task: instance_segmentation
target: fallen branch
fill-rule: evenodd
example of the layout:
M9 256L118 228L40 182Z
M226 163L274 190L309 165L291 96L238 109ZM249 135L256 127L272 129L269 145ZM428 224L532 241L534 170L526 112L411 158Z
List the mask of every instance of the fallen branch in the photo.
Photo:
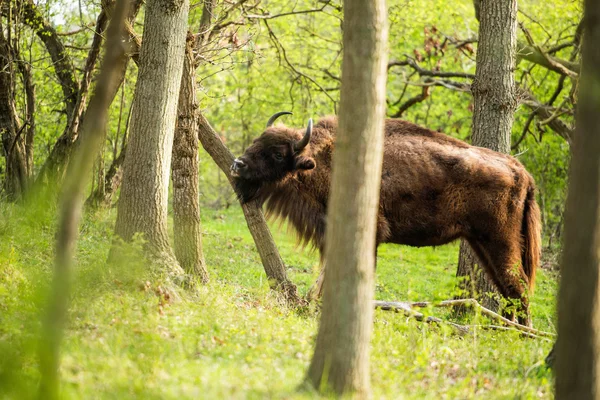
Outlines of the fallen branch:
M455 330L458 334L463 335L468 334L471 332L469 328L465 326L447 321L445 321L439 318L431 316L427 316L412 309L410 303L402 302L396 302L374 301L375 309L379 308L385 311L389 311L402 312L406 315L422 322L440 324L438 325L444 324L449 326Z
M396 302L374 301L375 307L384 310L402 311L418 320L424 320L424 314L417 312L412 308L439 307L445 307L464 306L471 307L480 311L484 315L494 320L499 321L514 329L524 333L529 337L534 337L555 338L556 334L542 331L531 328L512 321L482 306L474 299L459 299L455 300L449 300L438 302ZM438 318L430 317L426 318L435 318L430 321L425 320L425 322L434 322L443 321ZM468 326L459 325L447 322L450 324L459 326L461 328L468 328ZM488 329L496 329L494 328L485 328Z

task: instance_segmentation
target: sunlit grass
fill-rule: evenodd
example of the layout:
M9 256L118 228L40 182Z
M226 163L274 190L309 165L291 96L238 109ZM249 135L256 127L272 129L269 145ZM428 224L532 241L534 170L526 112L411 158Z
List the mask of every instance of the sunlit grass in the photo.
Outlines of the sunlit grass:
M120 262L108 265L105 261L111 244L115 210L88 215L81 229L69 326L63 348L62 372L64 398L208 398L313 398L314 394L297 392L311 356L319 316L312 311L286 309L269 289L259 259L239 208L223 211L204 211L204 249L211 278L210 285L169 295L161 275L150 271L135 246L124 254ZM371 362L374 398L551 398L551 372L534 366L544 358L552 344L547 341L528 339L511 332L477 331L475 335L460 336L443 326L428 325L391 312L376 311ZM38 382L36 351L39 317L48 281L51 275L54 215L52 208L40 208L33 216L20 207L1 204L0 212L0 398L33 398ZM390 300L442 300L454 296L457 245L418 249L385 245L379 249L376 298ZM274 228L274 237L287 264L289 276L304 294L317 276L318 254L298 249L293 235ZM555 279L541 271L533 304L534 326L553 332ZM429 310L439 317L449 318L447 310Z

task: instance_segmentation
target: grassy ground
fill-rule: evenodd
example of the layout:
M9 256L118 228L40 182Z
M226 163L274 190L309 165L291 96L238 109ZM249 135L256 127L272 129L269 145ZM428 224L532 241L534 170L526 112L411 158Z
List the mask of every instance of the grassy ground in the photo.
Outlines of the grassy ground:
M204 247L212 283L193 291L179 291L167 299L160 274L152 273L135 249L128 250L120 262L106 265L115 211L87 216L81 230L69 325L63 347L62 372L64 398L142 398L146 399L195 398L217 399L314 398L316 394L296 392L309 363L318 322L317 314L309 310L298 311L284 308L267 286L260 261L239 209L204 213ZM371 360L374 398L440 399L471 398L551 398L552 373L538 366L552 346L548 341L524 338L512 332L476 331L474 335L460 336L443 327L422 324L395 313L376 311ZM53 211L42 207L0 206L0 398L33 398L39 377L35 352L39 330L39 318L51 272L54 225ZM376 297L383 300L435 300L453 297L457 245L420 249L384 245L379 251ZM317 275L317 255L296 248L294 237L274 228L274 234L291 276L304 294ZM556 279L541 271L532 307L535 327L553 332ZM445 310L430 310L438 317L449 318ZM485 323L478 316L470 324Z

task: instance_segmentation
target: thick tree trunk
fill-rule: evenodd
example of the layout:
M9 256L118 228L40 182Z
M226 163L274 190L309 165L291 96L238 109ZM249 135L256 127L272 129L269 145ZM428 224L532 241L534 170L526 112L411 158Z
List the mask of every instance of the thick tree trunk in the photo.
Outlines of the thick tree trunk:
M308 380L317 389L324 387L332 389L338 394L356 392L361 396L368 397L370 390L369 361L373 311L372 303L374 287L375 239L383 149L383 129L385 110L387 51L387 14L384 0L363 1L359 0L344 0L344 28L339 131L333 158L333 171L331 193L328 206L325 258L327 266L325 271L322 315L314 355L308 371Z
M172 161L174 244L175 254L180 265L187 272L199 276L202 282L207 283L209 278L202 249L202 238L200 218L199 195L199 162L198 158L199 142L197 131L197 103L195 89L195 72L193 54L194 36L188 33L178 105L178 119L174 137Z
M13 50L9 42L4 36L3 28L0 25L0 139L2 143L3 154L6 161L6 168L4 184L4 189L9 199L15 200L21 197L26 189L28 178L27 158L26 153L25 141L26 135L22 133L26 126L20 126L18 115L16 110L14 88L15 73L13 56Z
M261 209L255 201L242 205L247 224L256 245L271 288L280 291L288 302L297 304L302 302L297 292L297 288L287 277L285 266L272 237ZM198 112L199 139L203 147L223 172L231 183L230 167L234 159L234 157L221 140L219 136L200 112Z
M564 247L561 265L561 278L558 306L558 340L556 346L556 399L600 399L600 155L600 126L598 122L598 111L600 107L600 15L600 5L597 1L585 0L584 5L584 32L581 75L578 103L577 124L569 182L569 190L565 213Z
M159 262L172 266L172 273L182 273L173 256L167 233L167 213L168 191L174 131L183 64L189 4L188 0L149 0L146 6L143 40L140 55L139 70L131 119L130 135L123 170L123 182L118 207L118 211L115 232L126 241L131 241L135 234L140 233L147 242L148 249L152 251Z
M517 0L496 1L492 0L482 0L475 3L479 3L478 17L480 22L478 47L476 61L476 76L471 88L474 99L472 145L489 148L498 152L509 153L511 132L515 109L517 105L514 72L516 56ZM457 277L465 277L462 287L467 297L476 297L485 307L497 311L500 303L494 299L498 294L496 287L482 270L473 251L466 242L462 240L457 273Z

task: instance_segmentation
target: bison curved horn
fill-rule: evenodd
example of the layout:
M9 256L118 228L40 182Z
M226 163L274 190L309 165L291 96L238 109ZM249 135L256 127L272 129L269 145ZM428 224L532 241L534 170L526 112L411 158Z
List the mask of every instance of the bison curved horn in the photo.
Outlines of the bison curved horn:
M304 149L309 142L311 137L313 125L313 123L312 119L309 119L307 128L304 137L299 141L294 144L294 152L298 152Z
M280 116L285 115L291 115L294 113L287 111L281 111L283 112L279 112L270 117L268 121L266 126L267 128L273 125L273 124Z

